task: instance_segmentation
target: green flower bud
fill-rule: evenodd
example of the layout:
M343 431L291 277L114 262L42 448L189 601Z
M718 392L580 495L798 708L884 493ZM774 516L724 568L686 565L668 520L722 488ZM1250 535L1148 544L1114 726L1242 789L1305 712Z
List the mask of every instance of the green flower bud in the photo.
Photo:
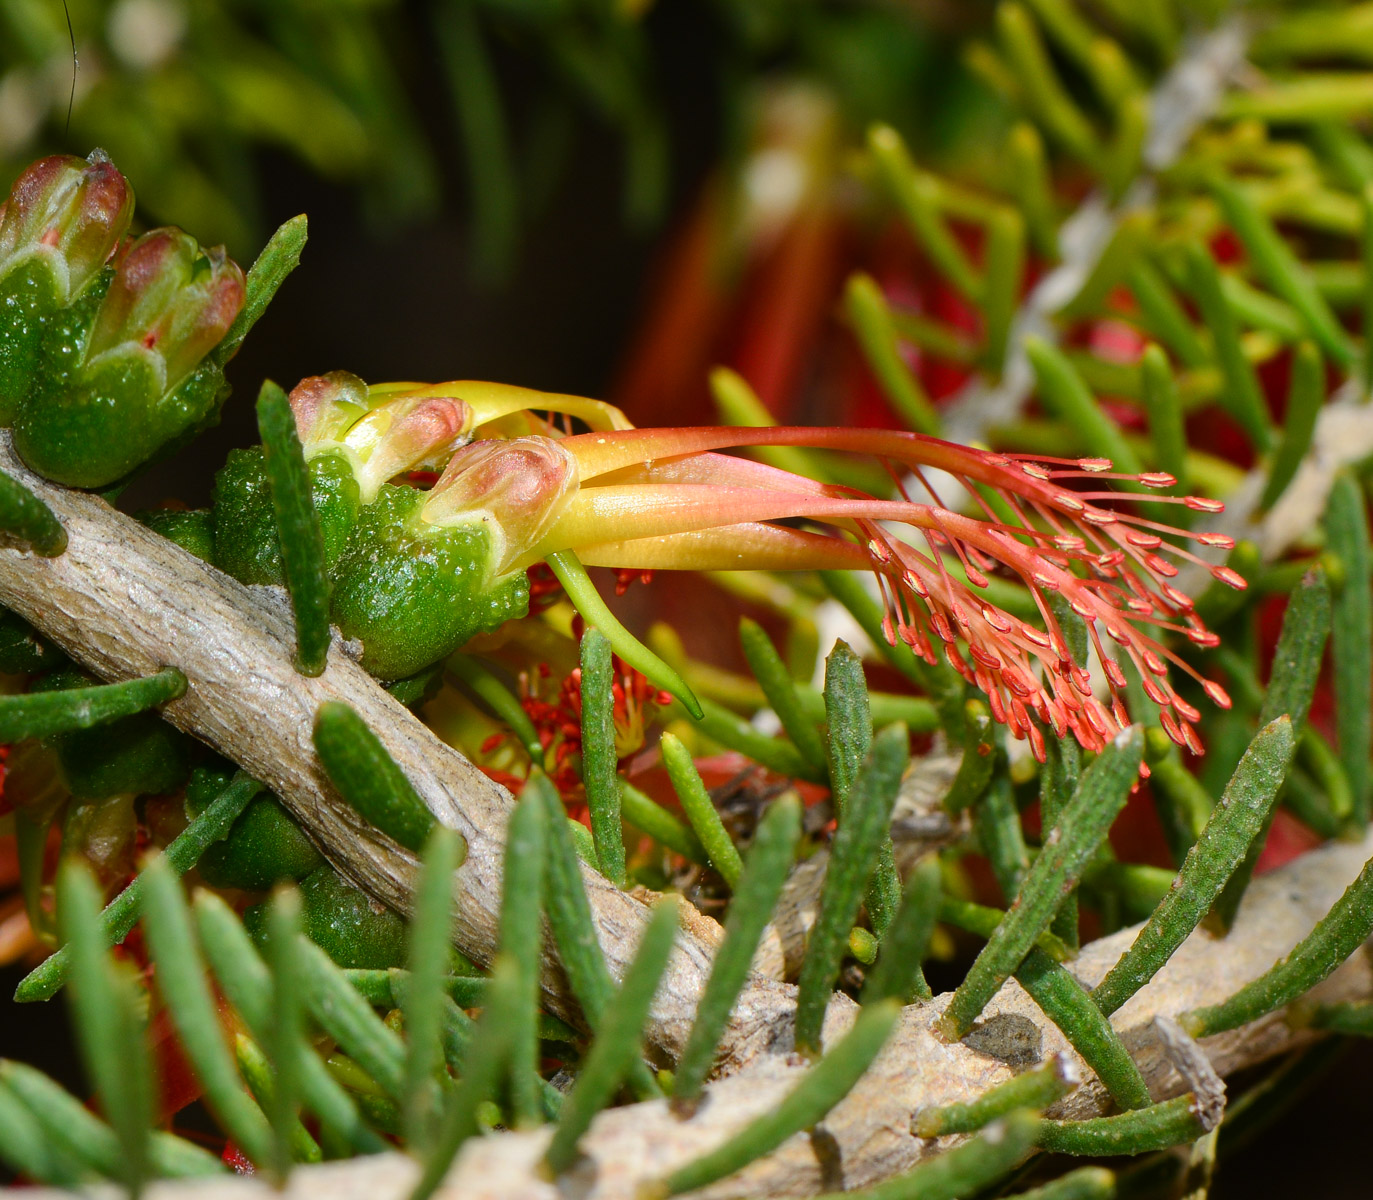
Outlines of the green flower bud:
M494 578L491 530L477 521L443 529L430 524L421 516L428 494L408 487L386 485L374 503L363 508L346 550L333 574L332 617L345 636L363 641L363 665L378 678L393 679L411 675L452 652L478 633L493 631L507 620L527 613L528 583L523 571L501 578Z
M136 519L150 529L178 545L203 561L214 564L214 522L212 513L209 509L181 510L163 508L136 514Z
M473 416L469 406L457 398L402 391L372 390L360 379L346 372L306 378L292 392L290 398L306 461L333 455L347 462L358 483L363 505L372 503L385 483L404 473L425 467L439 468L470 434Z
M265 891L281 881L302 879L320 867L324 859L275 796L263 795L252 801L232 827L224 840L207 848L197 865L202 878L212 887ZM204 810L230 781L233 771L198 767L186 789L186 812L192 818Z
M17 406L31 387L39 348L50 316L68 305L99 275L127 230L134 204L132 188L103 152L97 150L86 160L69 156L54 156L37 161L19 176L0 212L0 425L12 422Z
M231 451L223 468L216 474L212 497L214 520L214 563L243 583L285 585L275 515L261 447ZM349 465L336 455L324 455L308 463L314 505L319 515L324 541L326 567L332 568L340 558L357 518L360 503L358 485Z
M55 751L68 787L75 799L96 801L117 795L155 795L177 790L185 781L189 773L191 740L153 712L145 712L85 729L55 735L46 740ZM45 677L33 684L32 691L49 691L92 686L96 681L78 670L64 670Z
M327 863L306 877L300 884L303 932L343 968L383 969L402 965L406 962L405 925L398 915L373 901L368 895L350 884ZM267 905L262 903L243 912L244 927L257 939L265 938Z
M206 356L222 339L244 303L244 275L220 247L205 252L192 237L175 229L159 229L137 238L124 255L87 331L78 321L55 322L41 345L35 381L15 419L15 446L26 462L41 475L72 486L102 487L124 476L169 442L205 426L214 416L226 392L220 366Z

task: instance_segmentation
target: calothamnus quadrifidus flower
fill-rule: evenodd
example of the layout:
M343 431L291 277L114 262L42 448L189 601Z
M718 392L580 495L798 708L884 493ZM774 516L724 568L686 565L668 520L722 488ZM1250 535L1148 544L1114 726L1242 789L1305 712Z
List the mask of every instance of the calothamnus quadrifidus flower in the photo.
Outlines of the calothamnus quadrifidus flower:
M163 449L213 423L228 392L220 358L210 353L222 342L244 302L245 276L220 246L207 250L179 229L163 228L127 238L135 200L128 182L98 149L87 159L56 155L36 162L19 177L0 213L0 424L12 425L16 449L30 467L49 478L76 487L104 487L122 478Z
M1158 500L1206 513L1222 509L1217 501L1157 494L1175 481L1163 473L1123 476L1102 459L1051 460L989 453L913 433L837 428L741 428L633 429L616 409L598 402L485 383L367 385L345 372L301 382L291 398L321 517L333 587L333 617L345 635L362 640L364 664L383 679L412 674L527 608L529 567L569 551L584 565L629 569L856 569L873 573L885 605L884 631L933 664L942 657L987 695L994 716L1044 757L1043 725L1096 751L1126 722L1125 675L1106 642L1133 665L1173 740L1200 753L1196 710L1169 682L1169 664L1191 674L1216 704L1229 705L1226 693L1153 635L1176 631L1203 648L1217 641L1175 584L1175 558L1201 564L1225 584L1245 586L1230 568L1203 563L1181 540L1225 549L1228 537L1184 531L1103 503L1134 500L1143 493L1101 490L1101 482L1139 484ZM282 581L261 450L236 451L217 480L215 558L226 569L251 583ZM931 501L886 500L718 452L729 448L787 445L870 454L931 492ZM1111 696L1096 696L1087 664L1075 661L1046 597L1056 591L1084 621ZM932 469L995 495L1004 516L969 517L938 504L925 478ZM1017 576L1035 600L1042 626L1014 617L981 594L993 570ZM568 435L551 414L581 419L591 431ZM415 472L438 473L428 489L402 481Z

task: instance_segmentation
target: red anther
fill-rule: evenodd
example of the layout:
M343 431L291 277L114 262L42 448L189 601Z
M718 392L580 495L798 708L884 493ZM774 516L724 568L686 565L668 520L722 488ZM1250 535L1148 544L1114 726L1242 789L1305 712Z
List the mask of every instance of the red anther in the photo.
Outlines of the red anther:
M1164 583L1160 585L1160 593L1169 601L1181 611L1190 612L1194 606L1194 602L1190 596L1168 583Z
M1197 722L1200 718L1200 711L1180 697L1174 696L1173 705L1183 720L1189 722Z
M1026 640L1043 649L1051 649L1053 644L1051 640L1047 634L1033 626L1025 624L1021 631Z
M1155 549L1162 545L1162 538L1155 534L1136 530L1132 530L1126 534L1126 539L1130 544L1143 549Z
M1119 566L1125 562L1126 556L1124 550L1116 549L1099 554L1096 559L1096 564L1104 569L1109 569Z
M1156 653L1151 650L1146 650L1142 655L1146 668L1155 675L1160 676L1166 676L1167 672L1166 664L1163 661Z
M1154 610L1154 605L1149 599L1142 597L1131 597L1126 600L1126 607L1133 612L1143 616L1147 616L1152 614Z
M1178 568L1173 564L1153 553L1146 553L1143 557L1143 562L1148 569L1158 575L1168 578L1174 578L1178 573Z
M1057 548L1066 552L1075 553L1085 551L1086 547L1085 540L1075 535L1058 535L1053 538L1053 543Z
M1194 496L1186 496L1183 501L1185 506L1194 511L1213 513L1219 513L1225 510L1224 502L1204 497Z
M1032 580L1034 584L1043 589L1049 591L1058 591L1059 585L1057 581L1051 577L1041 572L1032 573Z
M977 644L973 644L969 646L969 654L979 665L994 670L999 670L1002 666L1002 660L995 654Z
M1220 645L1220 636L1209 630L1192 628L1187 631L1187 637L1194 644L1201 648L1214 648Z
M1203 689L1211 700L1219 707L1226 710L1230 709L1232 705L1231 697L1222 686L1214 681L1208 680L1203 682Z
M1116 524L1119 520L1114 512L1093 507L1086 507L1082 512L1081 516L1084 521L1101 527L1105 527Z
M1204 747L1193 725L1184 723L1181 728L1187 748L1195 755L1199 757L1204 754Z
M1165 708L1160 710L1159 718L1161 727L1171 740L1179 746L1185 746L1185 740L1178 723L1171 711Z
M1042 765L1046 763L1047 757L1044 739L1037 726L1030 724L1028 730L1028 734L1033 756Z
M1176 477L1166 472L1151 472L1142 474L1137 477L1139 483L1144 487L1154 489L1171 487L1176 485L1177 481Z
M1085 514L1086 506L1071 493L1065 489L1060 489L1053 497L1056 503L1061 507L1071 512Z
M1246 580L1230 567L1226 566L1211 567L1211 572L1214 578L1227 585L1237 590L1246 590L1248 585Z
M1109 682L1113 687L1122 688L1127 686L1125 675L1116 661L1108 658L1103 661L1103 670Z
M1085 598L1072 593L1069 597L1069 605L1073 612L1085 620L1095 621L1095 611Z
M1051 478L1051 474L1047 469L1032 463L1025 462L1020 464L1021 471L1026 475L1037 480L1047 481Z
M876 539L872 539L866 544L870 555L879 562L885 564L890 562L892 557L890 548L884 543Z
M909 568L903 572L902 580L908 588L923 599L928 599L929 595L928 588L921 577Z
M1228 535L1217 533L1200 533L1194 535L1194 540L1205 546L1229 550L1234 548L1235 544L1234 538Z
M1161 706L1168 705L1170 701L1168 693L1149 676L1143 676L1141 681L1143 689L1148 697L1157 704Z
M1114 719L1119 726L1123 728L1129 724L1129 715L1122 701L1119 697L1113 697L1111 711Z
M986 588L989 584L988 578L980 571L969 562L965 569L968 582L973 586L979 588Z
M1139 769L1139 776L1141 780L1148 780L1151 776L1152 772L1147 762L1141 761Z
M956 640L956 635L942 613L936 612L931 614L930 623L936 634L945 642L952 642Z
M993 688L987 691L988 701L992 716L997 723L1006 724L1006 711L1004 702L998 690Z
M1109 728L1103 717L1098 704L1093 701L1084 705L1083 714L1087 722L1096 733L1103 737L1108 733Z
M1109 637L1118 644L1124 646L1129 646L1131 643L1131 639L1126 631L1119 627L1109 623L1106 626L1106 631Z
M1002 610L988 606L983 608L982 616L993 629L1000 633L1010 633L1015 627L1015 622Z
M884 638L889 646L896 646L897 640L890 612L883 614L882 623L882 629Z
M1077 465L1081 470L1094 473L1110 471L1114 463L1110 459L1097 457L1085 457L1077 460Z

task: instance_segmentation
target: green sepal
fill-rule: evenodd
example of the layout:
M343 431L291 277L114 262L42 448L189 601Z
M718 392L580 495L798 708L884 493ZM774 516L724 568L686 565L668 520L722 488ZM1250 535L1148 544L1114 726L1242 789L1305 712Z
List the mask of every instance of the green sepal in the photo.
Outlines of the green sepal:
M382 680L411 675L462 646L474 635L494 630L507 620L525 615L528 607L528 581L522 571L491 583L486 576L491 553L488 533L476 525L442 528L422 523L419 514L426 494L406 486L384 485L375 502L363 508L353 535L333 575L334 586L332 616L345 637L363 641L363 667Z
M224 467L216 474L213 495L215 563L243 583L285 585L275 515L262 447L231 450ZM327 569L336 566L357 520L360 502L358 485L346 460L341 455L321 454L308 463L313 503L320 518Z
M88 370L82 365L92 324L109 280L107 276L85 291L79 301L53 318L39 348L33 383L13 418L15 446L22 459L39 474L70 487L100 488L121 479L156 454L166 443L211 423L228 394L221 367L208 358L165 397L151 358L132 352L103 359Z
M215 524L211 509L180 510L168 509L157 509L136 514L136 519L145 526L176 544L194 556L208 563L215 564Z
M392 911L378 905L365 893L349 884L329 865L325 863L299 884L302 904L302 927L305 934L341 967L379 969L403 966L406 959L405 929L403 920ZM243 912L244 925L258 943L265 939L268 904L260 904Z
M322 856L274 795L262 795L253 800L233 825L225 839L206 849L198 864L201 876L211 887L263 891L282 881L302 879L322 866ZM195 818L221 794L234 775L233 769L197 768L186 788L185 804L187 817Z
M62 290L47 258L29 257L0 280L0 425L11 425L21 402L30 389L38 360L39 348L51 317L63 304Z
M175 790L185 782L190 770L190 739L153 712L143 712L89 728L52 735L46 740L56 753L69 790L77 800L100 800L119 794L160 794ZM91 687L96 681L78 670L57 671L35 682L30 690L35 693Z

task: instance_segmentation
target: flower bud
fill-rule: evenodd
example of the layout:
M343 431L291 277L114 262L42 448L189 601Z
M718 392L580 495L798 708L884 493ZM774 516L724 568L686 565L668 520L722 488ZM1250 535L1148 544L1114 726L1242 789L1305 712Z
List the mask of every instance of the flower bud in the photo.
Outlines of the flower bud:
M425 522L444 527L481 523L488 528L492 550L492 575L503 575L540 542L577 491L579 479L577 460L552 437L530 436L507 440L483 439L458 450L428 496L421 513Z
M141 236L126 251L95 320L84 357L88 371L98 370L103 359L144 357L160 382L159 397L175 389L224 337L243 304L245 289L243 273L220 246L204 251L193 237L176 228L160 228Z
M131 221L134 197L126 180L104 153L96 149L87 161L73 156L52 156L34 163L16 180L0 218L0 277L5 277L29 260L42 260L56 284L59 305L69 302L110 258Z
M432 462L437 468L469 434L473 424L472 410L464 401L451 397L424 394L428 389L385 394L379 399L361 380L345 371L303 380L291 394L291 403L307 461L332 451L346 460L358 482L362 504L371 504L386 481Z
M94 281L114 252L129 223L134 197L125 179L99 150L88 160L58 155L36 162L19 177L0 213L0 424L10 424L20 403L33 385L41 344L56 313L67 307Z
M93 318L79 305L57 317L42 343L33 384L14 418L15 447L28 465L46 477L73 487L102 487L122 478L168 443L205 425L227 394L220 365L206 355L224 338L246 295L243 274L220 247L205 252L192 237L176 229L158 229L142 236L128 247Z

